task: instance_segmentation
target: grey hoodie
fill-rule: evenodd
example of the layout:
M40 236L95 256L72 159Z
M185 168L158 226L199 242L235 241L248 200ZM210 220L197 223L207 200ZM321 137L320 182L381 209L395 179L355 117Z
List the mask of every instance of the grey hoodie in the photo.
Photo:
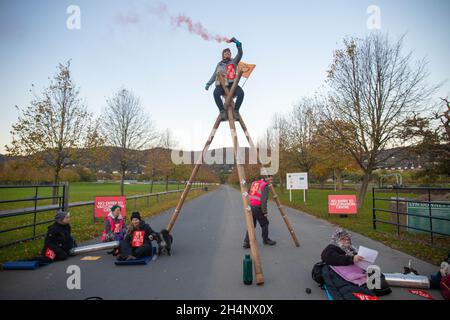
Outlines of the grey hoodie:
M227 72L227 65L232 64L234 64L235 70L237 70L237 66L239 63L241 59L243 54L242 45L241 46L237 46L238 52L238 54L231 60L223 60L218 63L212 76L208 82L207 83L208 86L211 86L214 82L215 80L215 86L220 86L220 82L216 79L216 74L220 72L221 73L225 76L226 76ZM227 80L229 84L233 83L233 80Z

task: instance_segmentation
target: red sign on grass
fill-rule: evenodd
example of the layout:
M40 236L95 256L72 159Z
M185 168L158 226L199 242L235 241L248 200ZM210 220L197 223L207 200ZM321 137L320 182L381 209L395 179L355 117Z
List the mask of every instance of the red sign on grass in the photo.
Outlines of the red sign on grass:
M121 206L121 214L124 218L126 215L126 197L122 196L114 196L110 197L95 197L94 210L94 217L97 218L104 218L108 215L110 211L112 206L117 205Z
M356 195L328 195L328 213L331 214L357 214L357 212Z

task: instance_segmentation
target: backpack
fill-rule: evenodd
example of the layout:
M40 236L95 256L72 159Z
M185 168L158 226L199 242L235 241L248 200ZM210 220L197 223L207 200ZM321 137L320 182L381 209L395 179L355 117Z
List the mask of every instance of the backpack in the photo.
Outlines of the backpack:
M312 279L318 283L321 288L324 284L324 279L322 275L322 270L323 268L326 264L322 261L320 261L313 266L312 273Z
M443 276L440 282L440 288L442 296L447 300L450 300L450 275L448 275L444 277Z

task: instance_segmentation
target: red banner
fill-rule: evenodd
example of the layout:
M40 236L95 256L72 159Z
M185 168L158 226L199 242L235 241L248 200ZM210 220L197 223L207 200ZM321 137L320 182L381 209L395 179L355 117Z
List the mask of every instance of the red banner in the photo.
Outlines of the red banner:
M428 292L420 290L407 290L412 294L414 294L419 296L430 300L434 300L433 298Z
M365 295L367 294L356 293L354 293L352 294L360 300L379 300L379 298L375 296Z
M104 196L100 197L95 197L94 204L94 217L97 218L104 218L108 215L110 211L112 206L117 205L121 207L121 214L124 218L126 215L126 197L122 196L102 197Z
M328 195L328 213L331 214L357 214L357 208L356 195Z

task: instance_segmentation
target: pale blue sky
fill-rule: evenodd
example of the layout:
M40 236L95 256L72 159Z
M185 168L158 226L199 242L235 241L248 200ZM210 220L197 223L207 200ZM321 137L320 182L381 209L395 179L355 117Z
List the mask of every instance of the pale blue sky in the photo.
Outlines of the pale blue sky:
M10 142L10 129L18 115L14 105L24 106L32 99L29 90L33 82L39 91L48 84L48 77L54 74L58 63L71 59L74 78L89 109L96 115L100 115L106 99L122 86L133 90L160 130L170 127L185 150L202 148L218 111L212 99L212 88L207 93L203 88L212 73L223 48L230 47L235 55L234 45L205 41L183 29L174 29L168 21L148 12L148 7L164 2L172 14L186 14L196 22L201 22L211 33L237 37L243 44L244 54L243 61L257 64L256 69L244 88L246 96L241 110L254 139L268 127L275 112L286 112L303 96L311 94L323 84L335 49L340 48L344 36L363 36L371 31L365 26L369 15L366 11L369 5L378 5L381 10L381 31L389 33L393 40L407 32L405 50L413 50L416 58L426 57L429 61L430 83L437 83L448 79L450 71L450 50L448 18L450 13L450 2L445 0L415 1L376 1L372 0L334 1L184 1L54 0L50 1L0 0L0 110L0 153L4 152L3 146ZM66 29L67 7L72 4L81 7L81 30ZM223 124L212 147L231 146L228 126ZM117 15L139 14L139 24L118 24ZM444 96L450 94L450 85L447 81L436 96Z

